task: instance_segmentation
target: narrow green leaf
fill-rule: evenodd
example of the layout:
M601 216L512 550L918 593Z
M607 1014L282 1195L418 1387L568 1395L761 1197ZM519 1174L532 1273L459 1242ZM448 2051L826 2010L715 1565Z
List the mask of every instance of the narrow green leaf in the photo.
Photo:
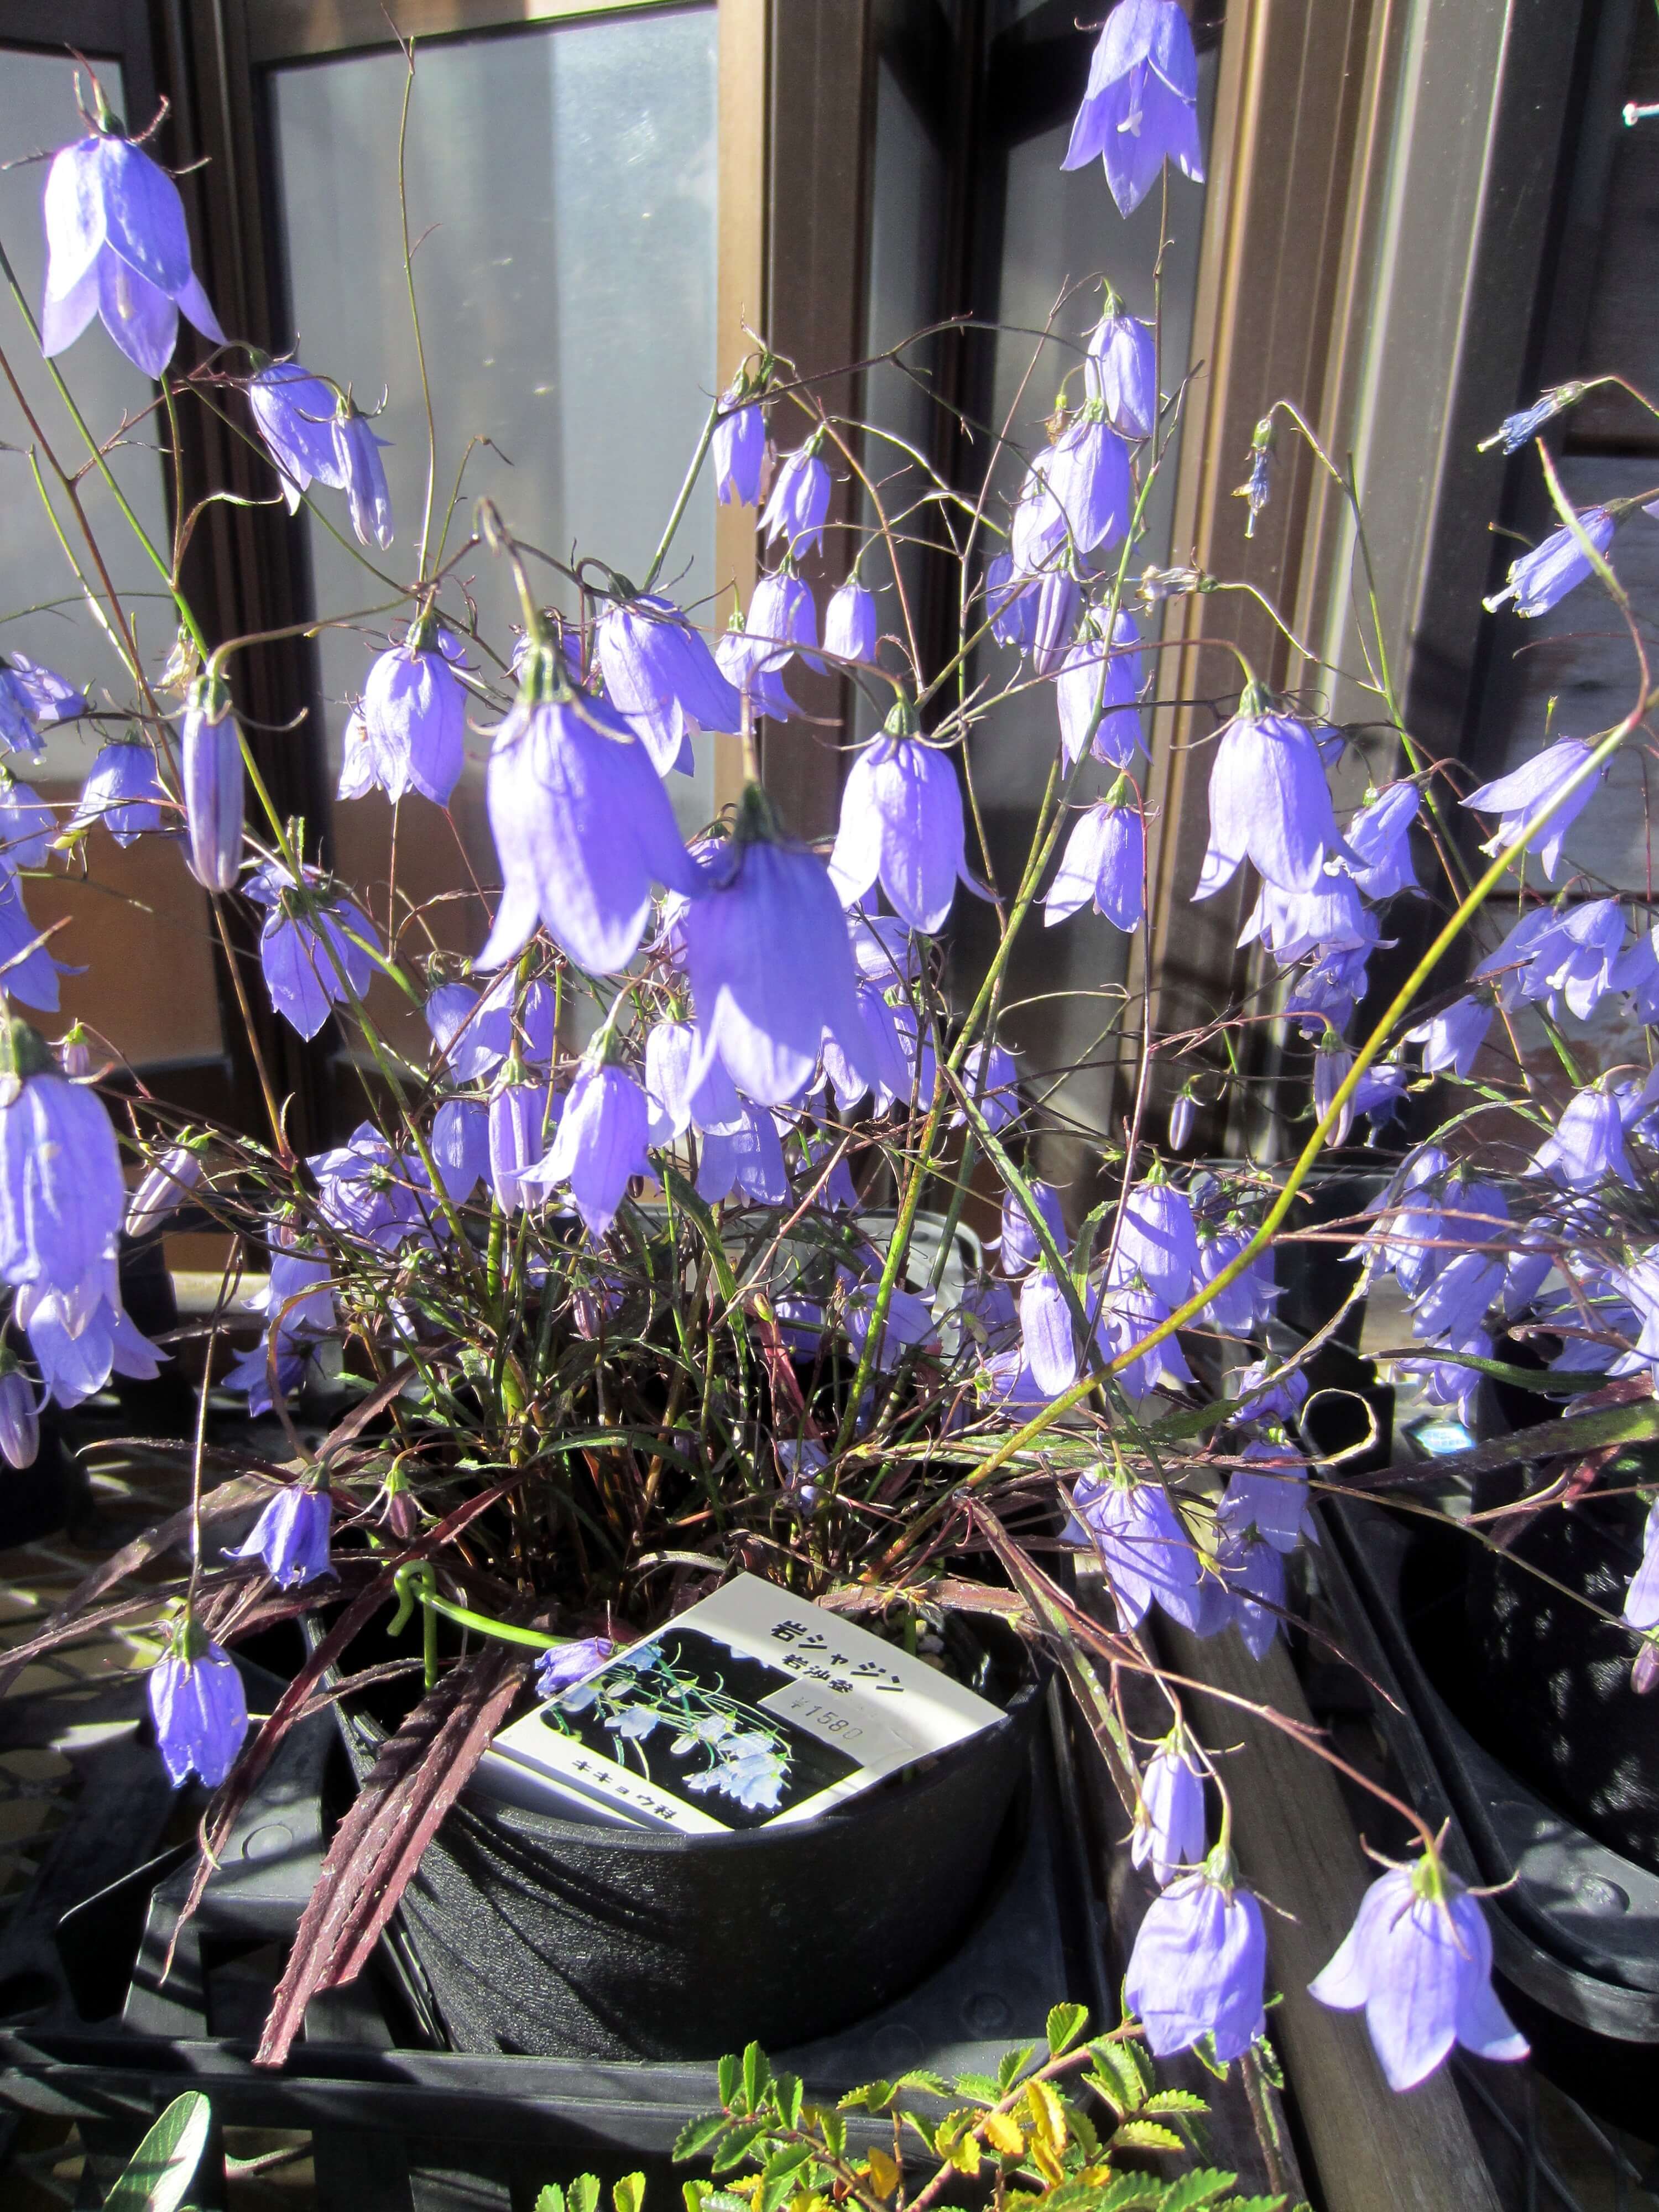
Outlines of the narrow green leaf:
M1091 2046L1096 2069L1089 2078L1091 2087L1121 2112L1134 2112L1144 2104L1152 2087L1139 2060L1138 2047L1131 2044L1100 2042Z
M602 2187L598 2178L590 2172L577 2177L570 2183L567 2192L568 2212L597 2212Z
M641 2212L646 2190L646 2180L643 2172L636 2171L620 2179L613 2186L612 2199L614 2212Z
M1246 2198L1231 2197L1217 2207L1217 2212L1285 2212L1287 2201L1282 2195L1255 2195Z
M1142 2109L1148 2114L1176 2112L1204 2113L1208 2108L1206 2100L1191 2092L1174 2089L1164 2089L1158 2092L1147 2099Z
M719 2173L728 2171L740 2163L753 2144L766 2133L768 2123L764 2121L745 2121L732 2127L714 2149L711 2162L711 2171Z
M826 2150L832 2157L839 2159L845 2155L848 2138L847 2123L843 2115L838 2112L822 2111L816 2123Z
M928 2070L915 2070L905 2073L897 2085L900 2089L915 2090L942 2098L948 2098L951 2093L950 2083L940 2075Z
M772 2154L763 2169L758 2199L759 2212L781 2212L781 2209L797 2191L798 2179L811 2157L811 2147L804 2144L789 2145Z
M993 2076L981 2073L963 2073L954 2077L954 2089L956 2094L990 2105L1000 2103L1006 2090Z
M106 2212L176 2212L189 2191L207 2141L211 2121L211 2108L208 2096L192 2090L170 2102L147 2133L106 2200Z
M772 2080L772 2070L765 2054L757 2042L750 2042L743 2055L742 2086L745 2110L750 2112L757 2111Z
M878 2080L854 2088L844 2094L838 2100L838 2109L844 2111L862 2107L874 2112L886 2110L890 2107L896 2093L893 2083L884 2080Z
M1127 2174L1116 2178L1093 2198L1093 2212L1158 2212L1164 2201L1164 2183L1155 2175Z
M802 2085L799 2077L790 2073L775 2076L772 2086L773 2098L782 2125L792 2130L799 2126L803 2094Z
M1115 2131L1111 2140L1111 2148L1115 2150L1128 2148L1177 2151L1184 2147L1181 2137L1170 2129L1158 2123L1137 2118L1126 2120Z
M696 2156L715 2141L728 2124L725 2113L715 2112L702 2115L687 2123L675 2141L672 2154L675 2161L682 2161ZM543 2212L543 2208L538 2205L536 2212ZM562 2205L556 2212L564 2212Z
M1182 2176L1170 2185L1159 2212L1196 2212L1197 2208L1209 2206L1237 2185L1237 2174L1203 2168Z
M1035 2045L1028 2045L1017 2051L1011 2051L1004 2054L998 2064L997 2076L1000 2086L1000 2095L1005 2094L1030 2063L1035 2053Z
M727 2054L720 2059L718 2069L718 2091L721 2105L729 2112L735 2106L741 2074L741 2061L736 2054Z

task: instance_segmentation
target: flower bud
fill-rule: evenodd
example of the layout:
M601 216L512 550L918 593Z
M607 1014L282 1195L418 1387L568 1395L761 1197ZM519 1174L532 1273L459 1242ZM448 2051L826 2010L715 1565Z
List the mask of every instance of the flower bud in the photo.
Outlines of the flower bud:
M221 679L211 674L198 678L191 686L183 724L183 787L191 870L208 890L222 893L234 888L240 864L244 806L244 776L240 731L231 709L228 690Z

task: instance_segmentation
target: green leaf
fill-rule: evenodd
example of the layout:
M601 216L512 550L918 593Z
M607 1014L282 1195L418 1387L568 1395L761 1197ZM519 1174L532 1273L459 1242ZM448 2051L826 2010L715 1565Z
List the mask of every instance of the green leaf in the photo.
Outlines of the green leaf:
M1127 2148L1179 2151L1184 2148L1182 2138L1172 2130L1158 2123L1140 2118L1131 2118L1124 2122L1115 2131L1112 2138L1111 2148L1115 2150Z
M862 2107L874 2112L888 2110L896 2094L895 2085L888 2081L878 2080L854 2088L843 2094L838 2100L838 2109L844 2111Z
M1088 2014L1086 2007L1074 2003L1061 2003L1054 2006L1049 2013L1047 2026L1047 2039L1051 2056L1059 2057L1076 2042L1087 2026Z
M736 2103L740 2078L741 2061L736 2054L727 2054L720 2059L718 2069L718 2092L722 2106L729 2112Z
M793 2130L799 2126L803 2096L802 2085L799 2077L790 2073L775 2076L772 2087L773 2099L781 2123L785 2127Z
M745 2110L751 2112L757 2110L772 2081L772 2070L766 2056L757 2043L750 2042L744 2050L742 2066L742 2086Z
M1099 2135L1087 2114L1070 2099L1061 2094L1058 2099L1067 2125L1069 2135L1081 2150L1085 2164L1092 2165L1097 2162L1102 2153Z
M763 2169L758 2199L759 2212L781 2212L781 2209L797 2191L797 2182L803 2167L810 2162L812 2151L808 2144L788 2145L770 2155Z
M636 2171L620 2179L613 2186L612 2199L614 2212L641 2212L646 2190L646 2179L642 2172Z
M1164 2182L1156 2175L1127 2174L1116 2178L1093 2198L1092 2212L1157 2212L1164 2203Z
M820 2111L817 2119L817 2127L824 2146L830 2155L838 2159L843 2157L847 2149L848 2130L845 2118L839 2112Z
M954 2090L957 2094L971 2098L989 2105L1000 2103L1006 2090L992 2076L980 2073L963 2073L954 2077Z
M763 2120L743 2122L732 2127L714 2148L710 2168L715 2174L728 2171L740 2163L753 2144L767 2132L768 2123Z
M1153 2087L1153 2078L1136 2044L1100 2041L1090 2046L1097 2067L1089 2078L1090 2083L1105 2100L1124 2113L1139 2110Z
M1195 2212L1195 2208L1208 2206L1237 2185L1237 2174L1203 2168L1180 2177L1169 2189L1159 2212Z
M704 2208L709 2198L716 2193L713 2184L704 2179L687 2179L681 2186L685 2212L704 2212ZM542 2212L542 2208L538 2198L536 2212Z
M564 2191L558 2184L547 2184L539 2191L535 2203L534 2212L566 2212Z
M1256 2195L1248 2198L1230 2197L1217 2208L1217 2212L1285 2212L1287 2200L1281 2195L1272 2196Z
M708 2148L724 2130L728 2124L725 2113L714 2112L702 2115L687 2123L676 2139L671 2156L677 2161L683 2161L696 2156ZM562 2205L553 2209L553 2212L563 2212ZM538 2203L536 2212L544 2212Z
M901 2089L916 2090L942 2098L947 2098L951 2094L951 2086L945 2077L934 2072L925 2070L908 2071L901 2078L897 2087Z
M569 2185L567 2193L568 2212L597 2212L602 2187L597 2177L589 2172L577 2176Z
M1176 2112L1204 2113L1208 2108L1205 2100L1191 2092L1174 2089L1159 2090L1147 2100L1142 2108L1146 2114Z
M1035 2053L1035 2045L1028 2045L1021 2049L1005 2053L998 2063L997 2077L1000 2087L999 2096L1005 2095L1014 2082L1030 2063Z
M188 2192L206 2143L211 2121L211 2108L208 2096L195 2091L185 2093L169 2104L147 2133L106 2200L113 2212L176 2212Z

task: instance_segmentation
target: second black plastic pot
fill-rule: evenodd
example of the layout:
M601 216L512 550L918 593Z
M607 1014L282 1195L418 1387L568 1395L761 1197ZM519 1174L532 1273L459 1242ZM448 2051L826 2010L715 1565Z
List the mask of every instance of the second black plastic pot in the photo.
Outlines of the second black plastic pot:
M401 1906L404 1925L456 2049L535 2056L656 2060L714 2058L753 2039L776 2048L830 2034L893 2000L923 1978L959 1941L981 1904L1000 1853L1015 1840L1030 1731L1041 1703L1038 1674L1018 1636L995 1632L988 1695L1004 1709L1001 1720L911 1774L896 1777L811 1821L713 1837L594 1826L465 1795L427 1850ZM375 1723L337 1707L347 1753L361 1782L385 1738Z

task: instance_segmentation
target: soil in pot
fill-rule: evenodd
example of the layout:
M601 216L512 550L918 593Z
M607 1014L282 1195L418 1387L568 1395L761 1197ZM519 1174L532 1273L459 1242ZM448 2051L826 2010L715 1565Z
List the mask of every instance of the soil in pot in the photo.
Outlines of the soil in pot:
M708 1838L600 1826L520 1809L468 1792L427 1850L401 1907L404 1926L454 2046L462 2051L617 2060L710 2060L754 2039L775 2051L833 2033L886 2005L922 1980L960 1941L1017 1842L1041 1681L1025 1647L1014 1633L994 1623L971 1632L974 1684L1004 1711L992 1729L808 1822ZM380 1717L337 1708L347 1753L359 1781L370 1770L391 1713Z

